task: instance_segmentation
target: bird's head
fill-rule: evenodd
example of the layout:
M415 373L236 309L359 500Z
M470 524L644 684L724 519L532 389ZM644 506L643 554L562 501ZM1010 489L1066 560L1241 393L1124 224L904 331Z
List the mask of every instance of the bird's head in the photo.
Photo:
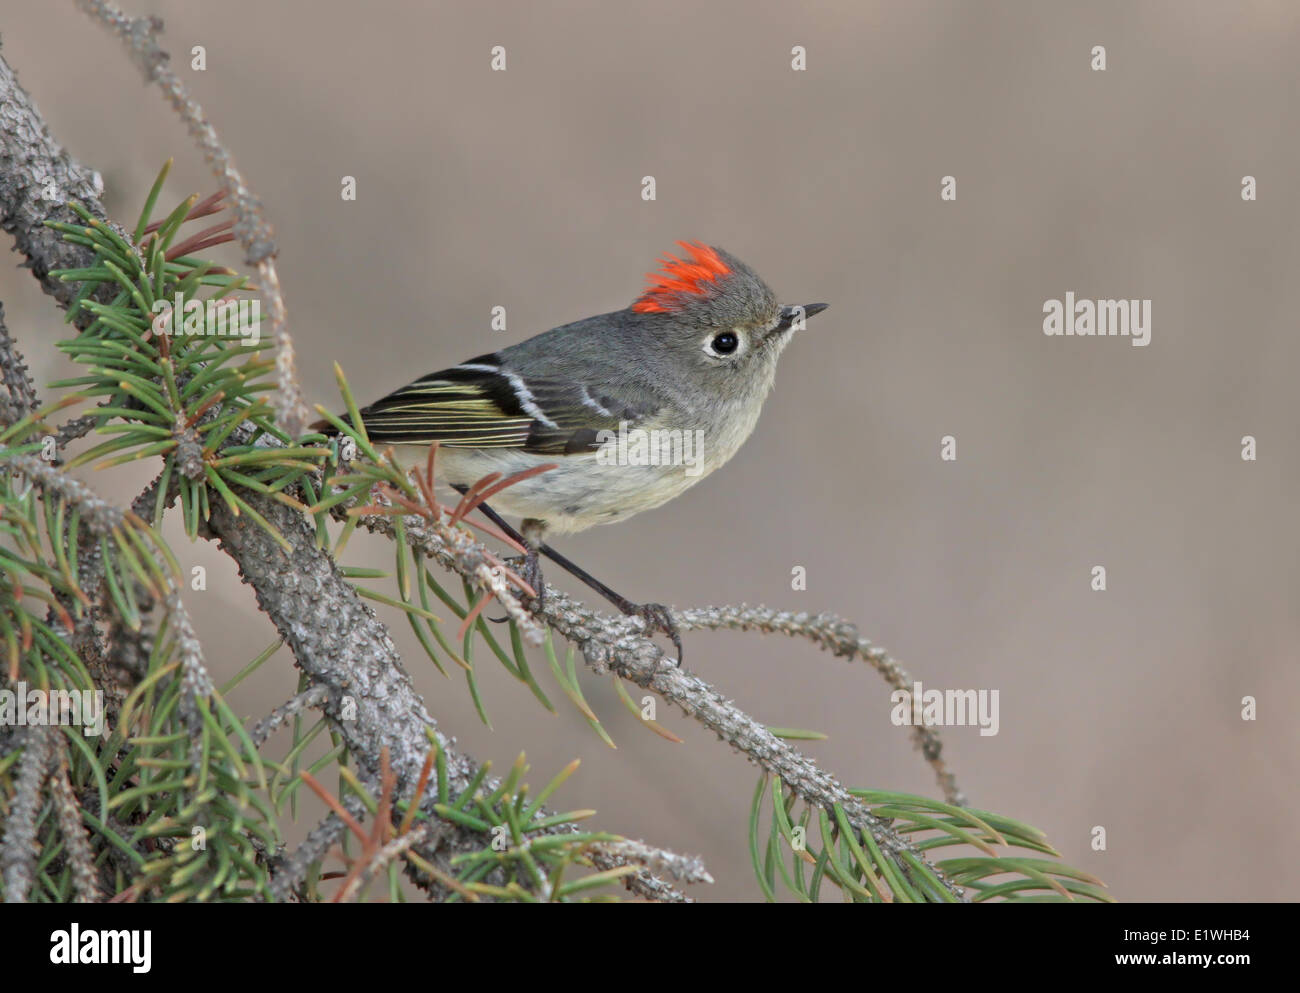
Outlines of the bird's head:
M659 271L647 274L648 285L630 307L681 360L701 370L706 379L728 392L746 372L769 381L779 354L806 319L826 309L827 304L783 305L753 269L720 247L682 241L683 257L665 254Z

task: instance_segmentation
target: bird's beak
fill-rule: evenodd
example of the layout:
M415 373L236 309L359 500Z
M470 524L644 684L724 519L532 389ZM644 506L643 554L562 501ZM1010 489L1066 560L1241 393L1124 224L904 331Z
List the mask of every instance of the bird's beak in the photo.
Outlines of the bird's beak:
M801 329L805 320L827 309L829 305L824 302L804 305L786 306L781 309L779 321L773 331L784 331L792 328Z

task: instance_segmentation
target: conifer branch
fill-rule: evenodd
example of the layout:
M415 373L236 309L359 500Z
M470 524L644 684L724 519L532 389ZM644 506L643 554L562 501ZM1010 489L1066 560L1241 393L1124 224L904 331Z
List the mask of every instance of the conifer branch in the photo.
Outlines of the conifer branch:
M12 424L33 412L38 406L37 394L23 359L9 333L5 320L3 303L0 301L0 378L8 394L7 399L0 399L0 418L7 424Z
M762 606L751 607L743 604L691 608L675 612L675 617L683 630L717 630L758 631L766 634L777 633L810 641L837 657L862 659L875 668L893 689L911 692L913 679L888 653L860 635L855 625L831 613L810 615L805 612L778 611ZM946 800L956 806L966 806L967 800L942 756L943 744L938 731L930 725L916 725L912 732L918 748L932 767Z
M35 868L40 852L37 842L38 819L43 804L42 795L56 757L56 739L60 733L57 729L45 726L30 726L13 731L23 748L14 791L6 817L3 839L0 843L0 875L3 879L6 903L23 903L27 900L35 878Z
M208 525L212 534L239 566L241 577L253 586L259 605L275 625L301 667L326 694L322 705L350 752L370 777L379 778L378 757L387 748L400 795L407 796L419 779L432 738L447 757L447 784L454 794L480 779L480 770L440 732L402 666L388 630L340 574L331 556L316 547L315 533L300 512L251 492L249 502L291 545L288 553L263 528L216 502ZM419 848L436 852L439 865L454 856L476 853L483 845L481 834L437 817L431 793L420 801L435 820ZM323 824L312 851L328 846L332 825Z
M256 724L250 732L250 737L256 745L261 746L289 720L308 709L320 709L327 701L329 697L328 690L322 685L316 684L303 691L273 710Z
M578 645L592 670L599 673L610 671L660 695L719 736L754 763L778 777L808 804L827 810L841 806L853 826L872 835L883 849L895 854L905 853L931 868L954 896L960 896L960 889L949 884L924 854L861 804L844 787L812 761L731 702L709 684L677 666L666 663L663 650L645 634L642 618L600 614L548 585L542 613L549 627ZM674 612L677 617L691 618L692 612ZM723 611L742 608L710 608Z
M115 33L123 41L147 80L157 83L195 141L231 201L236 217L234 233L245 249L247 263L258 267L260 290L267 303L277 355L278 390L276 400L278 422L287 435L296 439L306 427L308 415L295 367L293 342L287 328L287 316L274 259L278 251L272 227L265 217L261 201L252 193L211 123L168 64L170 57L156 42L164 23L157 17L130 18L108 0L76 0L82 10Z
M76 903L96 903L102 899L98 884L98 876L94 863L94 856L82 818L82 810L69 779L67 745L59 740L58 767L49 780L51 798L54 804L60 833L65 844Z
M77 163L50 135L46 123L0 54L0 226L15 239L15 247L44 289L66 310L77 293L76 286L51 277L51 271L86 266L94 255L83 247L67 241L46 225L45 221L77 222L77 217L68 205L73 200L84 204L99 220L109 223L99 199L104 190L101 175Z

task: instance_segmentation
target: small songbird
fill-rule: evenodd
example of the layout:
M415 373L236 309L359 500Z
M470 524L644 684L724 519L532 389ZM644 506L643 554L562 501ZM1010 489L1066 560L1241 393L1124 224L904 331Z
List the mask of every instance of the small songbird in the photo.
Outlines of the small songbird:
M640 296L628 308L559 326L522 342L423 377L359 411L369 439L381 445L438 445L435 475L461 492L492 472L506 476L549 462L556 467L507 487L480 509L529 549L521 574L540 595L543 590L538 554L545 554L629 614L636 614L671 638L681 659L680 635L669 611L660 604L635 604L614 592L543 543L546 537L619 521L672 499L730 459L752 432L773 382L779 356L806 318L821 312L827 304L784 306L751 268L719 247L679 241L684 257L666 255ZM519 533L507 526L496 510L523 518Z

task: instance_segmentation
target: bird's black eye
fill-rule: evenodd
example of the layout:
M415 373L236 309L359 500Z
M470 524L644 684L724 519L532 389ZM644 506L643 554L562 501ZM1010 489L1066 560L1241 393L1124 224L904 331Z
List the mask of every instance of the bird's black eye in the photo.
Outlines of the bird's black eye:
M735 351L739 344L739 339L733 332L723 332L714 337L711 343L711 347L715 353L724 355L729 354Z

